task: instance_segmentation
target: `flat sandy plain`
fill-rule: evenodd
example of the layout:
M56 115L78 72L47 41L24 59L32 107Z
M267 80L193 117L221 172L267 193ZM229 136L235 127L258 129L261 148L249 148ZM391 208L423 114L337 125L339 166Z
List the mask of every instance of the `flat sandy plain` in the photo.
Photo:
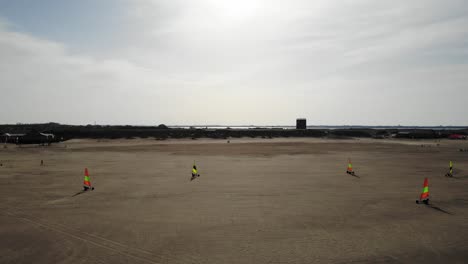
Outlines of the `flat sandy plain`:
M356 139L344 140L309 139L233 139L229 144L224 140L184 140L164 141L136 140L74 140L47 147L28 146L19 148L13 145L0 149L0 233L0 263L295 263L468 263L468 152L459 152L460 148L468 148L468 141L412 141ZM418 205L414 202L421 192L424 176L429 178L432 206ZM82 188L84 167L89 168L94 191L76 195ZM195 159L202 177L190 182L190 173ZM352 159L357 178L345 173L348 156ZM445 178L449 160L454 160L455 178ZM45 165L39 166L42 158Z

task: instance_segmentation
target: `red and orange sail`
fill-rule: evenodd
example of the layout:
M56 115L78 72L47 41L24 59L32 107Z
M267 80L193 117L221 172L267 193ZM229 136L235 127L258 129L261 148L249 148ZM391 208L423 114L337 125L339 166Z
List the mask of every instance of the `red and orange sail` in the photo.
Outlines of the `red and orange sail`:
M348 159L348 164L347 171L348 173L352 173L353 171L352 164L350 159Z
M89 178L89 173L87 168L85 168L84 177L84 187L86 187L91 188L90 177Z
M425 178L423 188L423 190L420 196L420 201L428 200L429 198L429 193L428 182L428 178Z

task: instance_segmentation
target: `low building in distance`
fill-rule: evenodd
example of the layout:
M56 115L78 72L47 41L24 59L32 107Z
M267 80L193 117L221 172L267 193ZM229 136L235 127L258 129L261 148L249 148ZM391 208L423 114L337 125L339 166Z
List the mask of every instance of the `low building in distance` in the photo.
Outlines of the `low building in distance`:
M306 129L307 127L306 119L304 118L299 118L297 119L296 120L296 129Z

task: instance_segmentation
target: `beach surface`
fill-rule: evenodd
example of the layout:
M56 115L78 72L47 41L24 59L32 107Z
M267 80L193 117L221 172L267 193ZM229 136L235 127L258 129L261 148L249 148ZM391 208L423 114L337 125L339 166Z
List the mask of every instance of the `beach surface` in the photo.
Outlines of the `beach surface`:
M165 140L143 139L121 140L72 140L45 147L8 145L0 148L0 263L264 263L468 263L468 152L458 151L468 148L468 141L431 140L323 139L292 138L284 139L259 139L241 138L226 140ZM419 205L414 202L419 198L425 176L429 179L430 205ZM94 191L82 192L84 168L88 168ZM201 176L190 182L191 168L195 161ZM356 176L345 174L348 157L352 161ZM454 178L445 177L450 159L454 164Z

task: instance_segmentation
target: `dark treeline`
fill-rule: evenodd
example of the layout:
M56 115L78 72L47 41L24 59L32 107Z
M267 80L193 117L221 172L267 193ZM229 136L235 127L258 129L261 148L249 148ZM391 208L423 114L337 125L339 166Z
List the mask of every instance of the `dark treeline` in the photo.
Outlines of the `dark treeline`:
M230 137L236 138L243 137L258 137L263 138L286 137L320 137L343 138L354 137L383 138L393 136L399 138L428 139L445 138L454 133L468 135L468 129L455 130L451 129L442 130L422 129L381 129L359 128L337 129L310 129L304 130L273 128L269 129L262 128L240 129L197 129L169 128L165 125L153 126L111 126L89 125L84 126L70 125L64 125L56 123L47 123L43 124L30 124L0 125L0 134L9 133L29 133L34 132L51 133L55 135L55 141L59 141L77 138L111 139L126 138L148 138L150 137L158 139L179 138L209 138L226 139Z

